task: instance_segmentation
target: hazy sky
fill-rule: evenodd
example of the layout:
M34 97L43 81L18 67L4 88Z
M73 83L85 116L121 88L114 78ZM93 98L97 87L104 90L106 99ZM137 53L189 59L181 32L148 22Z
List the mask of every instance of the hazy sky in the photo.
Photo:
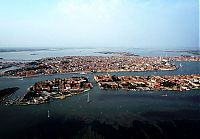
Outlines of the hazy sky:
M199 0L0 0L0 47L154 47L158 48L162 47L166 48L185 47L199 47Z

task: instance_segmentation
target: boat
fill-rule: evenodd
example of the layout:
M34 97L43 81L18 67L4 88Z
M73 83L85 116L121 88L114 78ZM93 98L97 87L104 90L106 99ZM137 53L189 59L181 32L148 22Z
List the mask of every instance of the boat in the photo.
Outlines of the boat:
M48 109L48 119L50 117L50 113Z
M87 98L87 103L89 103L90 102L89 93L88 91Z
M84 72L79 73L82 75L86 75L88 73Z
M20 78L19 79L19 80L23 80L23 77L22 77Z
M182 67L182 66L181 62L179 66Z
M167 94L162 94L161 96L165 97L169 96Z
M90 91L90 88L86 89L85 88L84 92Z

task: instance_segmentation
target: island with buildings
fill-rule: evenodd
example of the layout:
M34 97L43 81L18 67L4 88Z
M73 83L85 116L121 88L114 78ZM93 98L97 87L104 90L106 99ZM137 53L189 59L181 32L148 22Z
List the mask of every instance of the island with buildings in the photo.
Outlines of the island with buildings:
M175 65L170 62L172 59L160 57L149 57L127 56L66 56L64 57L59 57L45 58L41 59L31 62L29 62L24 65L21 68L7 71L4 74L4 76L19 77L27 77L41 75L47 75L59 73L83 72L87 73L88 72L112 72L133 71L144 71L165 70L176 70L177 68Z
M200 74L184 75L173 75L157 76L151 75L153 76L114 76L109 74L106 74L102 75L95 75L94 77L95 81L96 81L101 89L121 89L137 91L160 91L165 90L176 91L180 91L196 89L200 89Z
M8 61L10 62L2 61L0 63L0 68L4 68L4 66L15 66L18 68L11 68L11 70L7 70L4 72L0 72L0 76L5 76L17 78L30 77L34 76L55 74L74 73L86 74L89 73L100 73L103 75L98 75L94 74L94 79L98 84L101 89L121 89L138 91L142 91L146 90L151 91L157 91L168 90L181 91L195 89L200 89L200 74L184 75L173 75L157 76L153 75L149 76L115 76L108 74L103 73L106 72L134 72L143 71L141 72L150 71L170 71L175 70L179 68L179 66L174 64L177 61L200 61L200 57L196 56L186 56L164 57L156 56L158 57L128 56L122 52L118 52L120 56L74 56L54 57L44 58L36 60L29 62L18 62ZM57 78L51 80L36 82L33 86L29 87L28 91L23 97L19 97L14 100L10 100L5 103L7 104L18 104L22 105L33 104L40 104L49 102L55 99L63 99L66 97L71 96L82 93L89 90L93 88L92 83L88 81L87 77L73 77L69 78L63 78L65 79Z
M61 79L62 78L56 78L52 80L49 80L37 82L32 86L28 89L28 91L23 97L19 98L16 100L11 100L6 102L6 104L24 105L33 104L41 104L49 102L52 100L57 99L65 99L65 98L88 91L93 88L93 86L88 80L86 77L73 77L69 78L65 78Z
M13 66L17 67L17 68L5 71L2 75L3 76L16 77L28 77L42 75L47 75L59 73L78 73L99 72L116 72L131 71L129 72L144 71L173 70L175 70L179 68L174 64L172 64L176 61L200 61L200 57L196 56L187 56L165 57L153 57L131 56L65 56L63 57L54 57L44 58L37 60L29 62L0 62L0 68L3 68Z
M200 55L200 50L162 50L162 52L173 53L186 53L194 55Z

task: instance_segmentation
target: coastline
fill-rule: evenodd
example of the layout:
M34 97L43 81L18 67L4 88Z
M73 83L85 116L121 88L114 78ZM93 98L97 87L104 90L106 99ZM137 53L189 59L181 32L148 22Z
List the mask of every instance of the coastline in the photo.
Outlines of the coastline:
M103 75L96 75L95 74L94 79L100 88L101 89L112 89L116 90L121 89L125 90L138 91L177 91L181 92L184 90L188 91L193 90L199 90L200 88L200 74L182 75L174 75L166 76L168 75L160 76L114 76L109 74L105 75L101 74Z
M85 92L90 91L93 87L92 83L89 82L86 77L73 77L69 78L55 78L52 80L48 80L36 82L35 84L29 87L28 86L27 93L22 97L17 98L19 99L7 101L5 104L10 105L22 105L37 104L35 105L47 103L52 101L56 99L65 99L66 97L70 97L76 95L81 94Z
M170 69L154 70L144 70L146 71L142 70L134 70L136 71L130 70L118 70L102 71L98 71L94 72L90 71L77 71L73 72L59 73L45 74L41 74L26 76L18 76L4 75L0 77L12 78L10 79L14 78L18 78L16 79L21 78L28 78L42 76L49 76L57 74L69 74L67 73L72 74L79 74L83 76L88 74L87 73L93 74L96 73L106 73L121 72L150 72L165 71L174 71L179 69L180 68L176 66L176 69ZM82 74L80 73L84 72L87 74Z

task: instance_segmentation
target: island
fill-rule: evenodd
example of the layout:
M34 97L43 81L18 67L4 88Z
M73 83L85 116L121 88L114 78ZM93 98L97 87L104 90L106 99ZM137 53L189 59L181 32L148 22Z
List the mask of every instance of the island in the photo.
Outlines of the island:
M128 56L140 56L129 52L113 52L107 51L109 52L96 52L94 53L107 54L115 55Z
M0 91L0 102L2 102L11 95L19 89L18 87L14 87L12 88L8 88L1 90Z
M44 58L37 60L29 62L10 62L12 63L6 62L0 63L2 67L6 65L11 66L16 66L19 68L17 69L9 70L4 73L3 76L18 77L28 77L42 75L47 75L61 73L85 73L83 74L90 72L94 73L99 72L136 72L140 71L141 72L150 71L175 70L179 68L180 67L174 64L177 61L200 61L200 57L198 56L184 56L166 57L154 56L156 57L134 56L65 56L63 57L54 57ZM124 52L115 52L118 53L126 53Z
M56 78L52 80L49 80L37 82L32 86L27 90L29 90L23 97L18 99L14 101L12 100L7 102L7 104L25 105L34 104L40 104L47 103L55 99L62 99L78 94L88 91L93 88L92 82L91 84L86 77L72 77L70 78Z
M23 52L32 51L30 52L35 51L43 51L48 50L50 49L44 48L16 48L18 49L14 48L0 48L0 52Z
M28 77L42 75L47 75L59 73L78 73L99 72L122 72L127 71L131 72L131 71L135 72L140 71L147 71L168 70L176 70L178 67L170 62L174 60L179 60L179 58L175 58L173 59L166 57L153 57L123 56L66 56L64 57L59 57L45 58L30 62L24 64L21 68L13 70L6 71L3 76L24 77ZM190 60L198 60L200 59L190 58ZM189 59L188 57L186 58L182 58L185 59Z
M98 84L101 89L121 89L137 91L160 91L165 90L176 91L180 91L196 89L200 89L200 74L184 75L173 75L157 76L151 75L153 76L115 76L108 74L104 74L106 75L95 75L94 78L95 80Z
M161 52L165 52L176 53L186 53L196 55L200 55L200 50L165 50Z
M37 55L39 54L32 53L29 55Z

